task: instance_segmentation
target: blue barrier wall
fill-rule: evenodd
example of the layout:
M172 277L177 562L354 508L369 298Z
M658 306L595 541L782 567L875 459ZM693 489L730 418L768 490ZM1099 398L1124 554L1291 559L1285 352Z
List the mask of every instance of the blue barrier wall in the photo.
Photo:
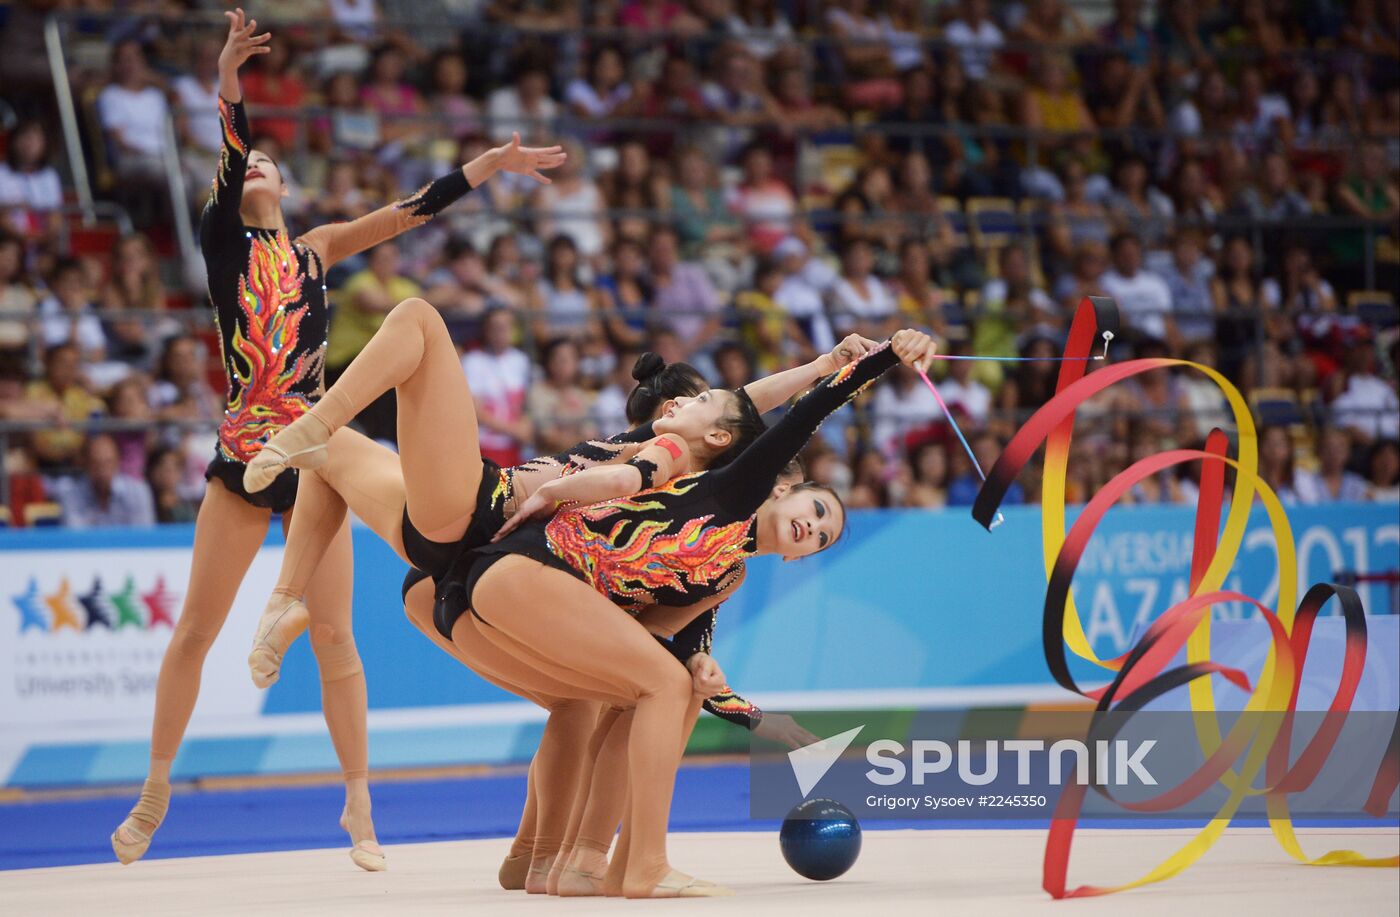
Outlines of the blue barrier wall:
M1047 675L1039 644L1044 582L1038 509L1008 509L1005 524L989 534L962 512L852 512L849 535L824 555L790 563L758 558L738 595L721 609L715 652L735 688L763 705L791 707L1001 703L1063 697ZM116 619L112 594L140 595L155 609L168 583L176 600L185 577L190 527L78 533L57 530L0 532L0 633L19 637L0 642L4 694L33 693L34 672L62 671L45 689L58 694L17 720L13 702L0 715L0 783L66 783L134 779L143 771L152 677L169 630L150 620L128 629L83 625L85 610ZM464 670L406 623L398 596L404 565L366 529L355 532L355 632L369 684L373 766L516 760L528 755L539 732L538 712ZM335 762L320 719L320 683L306 640L289 652L280 682L266 693L250 692L241 660L280 556L280 537L273 531L208 667L201 702L216 708L196 723L176 766L177 775L330 769ZM1097 653L1111 656L1126 649L1149 620L1186 592L1193 513L1183 508L1123 508L1107 516L1086 553L1074 587L1081 615ZM1342 569L1367 573L1400 568L1400 519L1395 506L1360 504L1290 509L1304 586ZM1278 592L1272 536L1259 509L1226 586L1271 602ZM1385 614L1394 600L1389 586L1371 583L1360 588L1368 612ZM68 629L44 628L64 606L75 616ZM62 691L88 691L93 701L63 706ZM1216 618L1250 617L1243 609L1221 606ZM1393 616L1376 634L1395 644ZM130 681L132 704L120 705L123 679ZM119 653L138 654L129 673ZM87 670L104 664L100 679Z

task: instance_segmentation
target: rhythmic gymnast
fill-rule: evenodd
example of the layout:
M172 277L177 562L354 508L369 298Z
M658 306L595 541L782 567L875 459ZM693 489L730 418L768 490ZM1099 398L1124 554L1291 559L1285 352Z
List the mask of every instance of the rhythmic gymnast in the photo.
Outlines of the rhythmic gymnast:
M716 605L735 587L744 559L774 552L791 558L810 555L833 543L844 527L844 515L831 491L811 484L773 495L774 480L823 420L899 359L922 368L935 353L927 335L904 330L889 343L827 378L731 463L717 471L684 474L639 495L563 509L547 523L527 525L464 557L439 585L433 614L438 630L471 657L485 644L495 645L509 682L548 694L576 686L575 696L591 699L624 698L620 706L635 708L628 745L629 795L622 836L609 869L609 884L628 897L710 896L727 891L672 870L665 854L665 829L675 772L700 696L692 697L692 679L649 634L673 634L696 616L696 608ZM610 482L612 468L594 468L545 484L512 519L528 519L537 507L548 511L559 500L586 502ZM642 628L619 612L618 605L631 612ZM657 477L668 476L667 463L658 466Z
M276 162L248 145L249 128L242 104L237 71L248 58L267 52L270 38L239 10L228 14L229 32L219 60L219 109L224 138L219 167L201 220L200 239L230 387L215 456L206 473L209 485L197 519L188 591L158 677L149 767L138 803L110 838L115 855L124 865L143 857L169 806L171 766L196 702L204 659L226 618L240 583L265 536L271 513L281 513L285 530L297 491L297 473L288 471L256 495L242 488L243 469L270 436L314 405L323 384L323 359L328 317L324 276L332 264L423 223L499 170L518 172L547 183L538 170L555 167L564 159L560 149L526 149L516 140L427 185L411 197L348 223L320 226L293 240L287 230L279 200L288 193ZM307 599L327 620L346 622L330 631L335 639L312 638L323 682L323 709L333 733L365 702L365 688L349 627L351 548L347 526L333 536L325 565L307 585ZM353 840L352 859L364 869L381 870L385 863L374 839L367 780L367 759L363 742L336 745L346 783L346 807L341 822Z
M609 478L615 486L601 490L609 498L635 492L656 467L649 454L663 455L673 469L700 470L726 462L763 429L761 410L774 408L816 380L865 353L875 342L850 334L831 352L807 364L756 381L737 392L711 391L676 367L663 367L675 388L695 388L697 395L666 397L662 379L646 379L628 404L661 403L667 408L654 420L607 440L582 442L566 452L504 469L480 455L470 388L461 373L454 346L439 313L423 299L412 298L397 305L342 378L325 395L326 405L273 440L246 468L243 483L250 492L259 492L290 466L308 469L298 488L299 513L290 527L280 577L261 619L248 662L254 680L261 688L276 682L284 652L308 619L301 597L350 508L411 565L440 581L461 553L487 544L513 513L547 482L592 466L625 464L641 470ZM473 489L453 494L448 502L414 510L412 469L441 442L443 430L471 425L457 461L476 473ZM341 425L390 388L398 390L400 455ZM414 519L425 515L434 521L450 520L426 533ZM313 636L320 622L310 614Z
M597 724L601 705L567 696L550 696L509 683L492 664L491 646L470 657L439 635L433 625L433 593L430 587L413 588L429 576L414 569L404 581L405 610L413 624L429 638L487 680L507 690L523 695L551 712L530 771L527 796L518 831L498 876L502 887L538 893L555 890L557 879L547 888L546 879L567 837L572 802L581 790L575 773L578 754ZM694 645L679 657L697 677L718 677L719 683L702 706L715 716L795 748L818 739L785 714L764 718L761 711L725 684L718 668L702 670L708 655L709 630L695 630ZM639 383L627 401L627 419L637 429L661 419L678 398L693 397L709 390L706 381L688 364L665 364L651 353L639 360L632 373ZM876 343L852 334L828 354L804 366L746 386L760 409L782 399L864 353ZM588 794L592 802L588 825L606 824L585 834L585 839L614 834L620 819L626 769L599 779L599 787ZM801 464L794 461L778 482L789 486L802 482ZM625 730L613 743L625 747ZM712 628L712 611L706 617Z

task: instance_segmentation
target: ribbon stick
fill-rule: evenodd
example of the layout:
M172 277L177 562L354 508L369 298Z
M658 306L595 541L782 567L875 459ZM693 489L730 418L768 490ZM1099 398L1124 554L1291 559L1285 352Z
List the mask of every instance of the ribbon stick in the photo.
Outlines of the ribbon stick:
M985 484L987 477L949 408L935 386L929 378L925 370L919 369L918 374L933 395L942 412L956 435L979 477ZM997 512L992 522L987 526L989 530L994 529L1004 521L1002 514Z
M1120 886L1067 886L1069 853L1087 787L1072 783L1058 799L1043 862L1043 888L1055 898L1103 895L1170 878L1188 868L1218 840L1246 797L1264 795L1272 832L1287 854L1308 865L1397 867L1400 857L1372 857L1342 849L1309 859L1294 833L1286 797L1307 787L1321 770L1352 704L1366 656L1365 614L1355 590L1332 584L1315 584L1297 605L1297 555L1289 520L1276 494L1258 474L1256 434L1251 413L1240 391L1213 368L1181 360L1147 359L1106 366L1087 376L1091 346L1101 338L1105 353L1117 327L1117 307L1107 298L1085 297L1075 313L1055 395L1016 432L986 477L971 514L989 530L999 522L999 506L1011 484L1043 443L1045 450L1042 520L1047 583L1043 622L1043 649L1051 675L1066 689L1097 701L1097 711L1131 713L1170 690L1187 687L1193 712L1214 714L1217 708L1209 675L1218 674L1248 695L1244 712L1277 714L1221 737L1214 715L1195 717L1197 737L1207 761L1189 778L1151 800L1118 804L1128 809L1163 811L1194 798L1218 781L1230 794L1202 831L1146 875ZM1188 595L1154 620L1129 652L1116 658L1099 659L1089 644L1073 602L1071 581L1091 536L1106 513L1138 483L1182 463L1203 462ZM1106 483L1066 531L1065 480L1076 412L1090 397L1139 374L1168 369L1202 373L1216 383L1235 416L1236 448L1233 458L1224 432L1212 431L1203 450L1171 450L1141 459ZM1345 653L1338 686L1322 725L1292 765L1289 750L1304 663L1318 614L1335 598L1346 625ZM1210 660L1210 607L1221 602L1241 602L1255 607L1270 629L1270 650L1253 689L1243 673ZM1242 546L1250 509L1256 497L1263 502L1279 557L1277 604L1272 609L1245 594L1221 589ZM1365 811L1379 817L1400 778L1400 730L1399 726L1379 767ZM1114 673L1109 685L1081 689L1070 673L1067 651ZM1187 665L1164 671L1184 645ZM1226 498L1225 467L1234 469L1233 494Z

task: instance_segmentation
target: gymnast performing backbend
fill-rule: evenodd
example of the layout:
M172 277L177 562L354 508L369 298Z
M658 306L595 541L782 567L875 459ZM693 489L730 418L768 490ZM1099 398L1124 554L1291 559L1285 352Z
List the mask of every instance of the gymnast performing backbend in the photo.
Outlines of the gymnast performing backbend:
M546 524L527 525L494 544L478 532L477 507L498 507L512 482L481 462L475 414L453 344L435 311L423 300L407 300L390 314L379 334L317 405L271 440L245 471L245 486L256 492L289 467L314 468L329 464L328 443L355 414L391 387L398 392L403 504L380 500L378 530L414 564L435 565L434 625L468 660L490 654L504 682L547 696L578 697L632 709L627 810L621 839L610 869L619 890L630 897L708 896L724 890L671 870L665 854L665 828L676 767L701 698L692 699L692 678L651 635L672 635L734 588L743 559L767 552L802 557L833 543L845 523L834 494L816 486L773 494L775 480L824 418L895 362L896 356L922 368L934 354L930 338L910 330L831 375L732 462L716 472L695 471L696 455L713 457L739 440L732 428L756 408L741 394L711 391L679 404L666 414L695 439L665 433L644 444L622 466L589 468L542 485L525 503L578 502ZM276 607L270 607L263 657L276 660L283 633ZM349 467L345 489L361 486L358 467ZM469 546L451 554L433 548ZM636 498L612 495L642 489Z
M319 226L293 240L286 227L280 200L289 193L277 163L250 145L237 71L250 57L268 52L269 37L239 10L227 14L230 29L219 59L219 111L224 139L219 164L200 225L200 241L229 384L226 408L197 521L188 590L158 676L148 773L138 803L110 838L115 855L124 865L143 857L169 806L171 767L198 696L203 664L275 513L288 525L298 488L296 471L286 471L255 493L243 488L244 467L269 437L315 404L323 387L323 362L328 316L324 275L333 264L423 223L501 169L548 182L538 171L555 167L565 159L560 148L522 149L517 138L426 186L408 198L347 223ZM348 527L342 526L329 539L324 564L306 584L306 600L325 620L345 623L311 636L323 683L323 709L333 737L363 726L365 688L349 627L352 558ZM384 868L372 825L364 741L335 742L346 783L346 803L341 822L352 838L354 862L370 871Z
M290 527L281 573L257 632L249 659L255 685L268 686L278 678L282 656L306 616L300 598L343 522L348 507L420 572L413 580L443 577L460 551L485 544L520 505L549 480L593 465L626 463L660 433L680 438L698 469L722 462L762 427L755 414L774 407L874 347L876 343L853 334L815 361L751 383L733 405L738 415L714 423L697 419L709 400L730 397L730 393L712 393L700 374L685 364L666 365L653 355L642 358L634 371L639 383L627 400L628 418L638 426L609 440L580 443L560 455L542 457L506 470L480 457L483 485L458 542L446 543L423 539L408 517L403 469L398 455L349 428L338 431L327 441L326 461L300 478L296 520ZM515 847L521 888L537 837L555 841L540 848L537 891L544 891L544 876L563 835L574 791L571 763L546 752L532 771L531 785L541 779L554 788L536 826L536 793L532 790ZM716 715L794 747L816 739L784 714L764 720L759 710L722 684L704 706ZM568 698L531 698L555 712L542 751L565 750L572 756L597 720L596 706ZM417 309L444 356L451 345L440 319L431 307L416 299L402 305L380 331L382 347L400 348L407 315ZM414 624L450 654L469 665L473 664L432 626L432 591L425 587L423 601L407 606ZM333 741L365 758L364 707L335 723ZM339 622L324 622L312 611L313 633L331 641L327 628L339 628ZM459 370L452 381L468 405L472 396ZM622 496L641 486L624 478L613 495ZM723 446L731 430L741 435L718 453L706 437ZM414 330L406 333L416 341L426 333Z

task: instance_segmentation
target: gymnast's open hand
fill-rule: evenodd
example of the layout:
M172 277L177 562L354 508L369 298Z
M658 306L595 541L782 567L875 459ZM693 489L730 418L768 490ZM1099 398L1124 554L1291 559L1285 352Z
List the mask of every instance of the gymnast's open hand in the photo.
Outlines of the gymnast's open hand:
M771 741L786 745L793 750L820 741L819 737L803 727L790 715L775 713L765 713L754 727L755 735Z
M522 503L514 515L504 523L492 539L492 542L498 542L518 527L534 519L546 519L552 516L558 507L559 501L551 497L548 482L537 490Z
M909 328L895 333L891 341L892 346L899 359L908 366L925 373L937 351L936 342L927 334Z
M567 155L561 146L542 147L538 148L521 146L520 136L517 132L512 135L510 143L495 149L497 166L500 170L525 175L542 184L552 184L551 180L539 171L556 168L566 160Z
M220 71L236 72L249 57L269 53L271 49L267 44L271 37L270 33L254 34L257 26L256 20L245 20L245 14L241 8L231 12L227 11L223 14L229 22L229 31L218 60Z
M710 655L703 653L696 653L687 662L687 667L692 675L694 693L704 697L710 697L723 691L726 685L726 678L718 663Z

